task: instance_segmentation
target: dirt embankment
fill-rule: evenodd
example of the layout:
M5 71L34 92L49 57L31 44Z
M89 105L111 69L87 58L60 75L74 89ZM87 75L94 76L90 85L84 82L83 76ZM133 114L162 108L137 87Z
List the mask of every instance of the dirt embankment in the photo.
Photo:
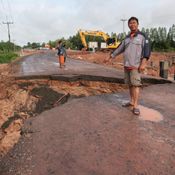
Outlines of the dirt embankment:
M96 95L104 93L112 93L122 91L127 88L125 85L113 83L87 81L69 82L45 80L16 80L11 77L11 70L10 65L2 64L0 67L0 129L0 156L2 156L8 152L18 140L21 134L21 128L23 124L24 120L30 117L35 116L46 110L47 110L64 103L68 100L72 98L79 98L85 96Z
M109 63L103 63L104 59L109 58L109 56L110 52L100 52L98 51L94 53L93 52L81 51L68 51L68 53L69 57L77 59L84 60L94 63L106 65L112 67L119 69L123 69L123 56L121 55L112 60L112 63L108 62ZM153 52L151 55L150 59L148 60L147 67L145 74L151 75L154 76L159 76L159 67L160 61L165 61L165 60L169 61L169 75L171 78L174 74L174 67L172 64L172 58L175 57L175 53L174 52L170 53L165 53Z
M1 66L0 64L0 90L1 88L0 95L0 127L1 125L0 132L0 154L2 155L10 149L17 141L20 136L20 129L22 125L22 119L26 118L29 116L24 112L22 112L21 108L24 107L28 97L27 93L18 87L18 85L12 77L10 77L10 66L6 64L2 64ZM30 106L30 104L27 105Z

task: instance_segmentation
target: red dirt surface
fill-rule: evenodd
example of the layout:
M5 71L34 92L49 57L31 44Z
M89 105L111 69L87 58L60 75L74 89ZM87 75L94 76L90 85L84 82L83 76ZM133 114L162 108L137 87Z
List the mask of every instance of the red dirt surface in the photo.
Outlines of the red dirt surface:
M95 53L91 52L83 51L68 51L68 56L72 58L89 61L89 62L106 65L112 67L119 69L123 69L123 57L124 56L120 55L113 60L112 63L104 63L103 60L109 57L110 52L101 52L99 51ZM146 74L154 76L159 76L159 63L160 61L164 61L166 60L171 62L172 61L172 57L175 56L175 54L174 52L170 53L166 53L162 52L162 53L157 52L153 52L151 55L150 59L148 60L147 67L145 74ZM172 77L174 73L174 67L171 65L169 69L169 77Z

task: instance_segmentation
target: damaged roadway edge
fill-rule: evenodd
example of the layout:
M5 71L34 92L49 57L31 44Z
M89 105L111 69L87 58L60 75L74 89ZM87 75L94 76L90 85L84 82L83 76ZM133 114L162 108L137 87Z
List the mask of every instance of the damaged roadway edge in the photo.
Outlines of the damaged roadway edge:
M60 75L37 75L19 76L15 76L15 79L18 80L25 80L40 79L44 79L57 80L70 82L75 81L79 81L83 80L90 81L97 81L108 82L119 83L124 84L124 80L123 77L119 78L120 77L112 77L98 76L92 75L80 74L82 75L70 74L64 75L58 74ZM153 84L157 84L172 83L172 81L170 80L165 79L157 77L148 76L144 76L143 74L142 78L142 82L144 83Z
M15 133L19 133L24 121L29 118L37 115L45 111L60 105L66 103L68 100L81 97L86 96L104 93L111 93L119 91L127 88L123 85L118 85L115 83L111 83L87 81L63 82L56 80L43 80L37 79L39 80L20 80L14 81L16 88L13 95L12 93L9 97L18 100L14 101L15 107L11 116L7 118L1 126L0 141L1 150L0 148L1 156L5 154L9 149L13 143L12 142L16 143L15 137ZM5 142L9 142L9 147L5 148ZM13 138L10 142L6 140L11 138ZM11 136L8 138L8 135L12 135ZM66 92L65 89L69 89ZM9 86L12 87L14 86Z

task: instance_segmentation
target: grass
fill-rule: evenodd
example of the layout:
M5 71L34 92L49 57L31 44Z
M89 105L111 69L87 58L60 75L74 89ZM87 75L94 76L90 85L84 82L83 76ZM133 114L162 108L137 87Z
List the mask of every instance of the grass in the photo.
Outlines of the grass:
M0 53L0 64L4 63L8 63L17 58L18 56L18 54L13 52L8 52L6 53Z

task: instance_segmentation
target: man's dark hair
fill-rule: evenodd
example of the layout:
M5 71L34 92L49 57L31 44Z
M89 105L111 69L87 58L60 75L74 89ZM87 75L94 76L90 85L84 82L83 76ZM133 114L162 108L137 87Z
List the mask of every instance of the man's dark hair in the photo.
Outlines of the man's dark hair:
M61 44L62 42L62 40L59 40L58 43Z
M137 21L138 25L139 23L138 18L134 17L130 17L132 18L129 18L128 23L129 24L131 20L133 20Z

